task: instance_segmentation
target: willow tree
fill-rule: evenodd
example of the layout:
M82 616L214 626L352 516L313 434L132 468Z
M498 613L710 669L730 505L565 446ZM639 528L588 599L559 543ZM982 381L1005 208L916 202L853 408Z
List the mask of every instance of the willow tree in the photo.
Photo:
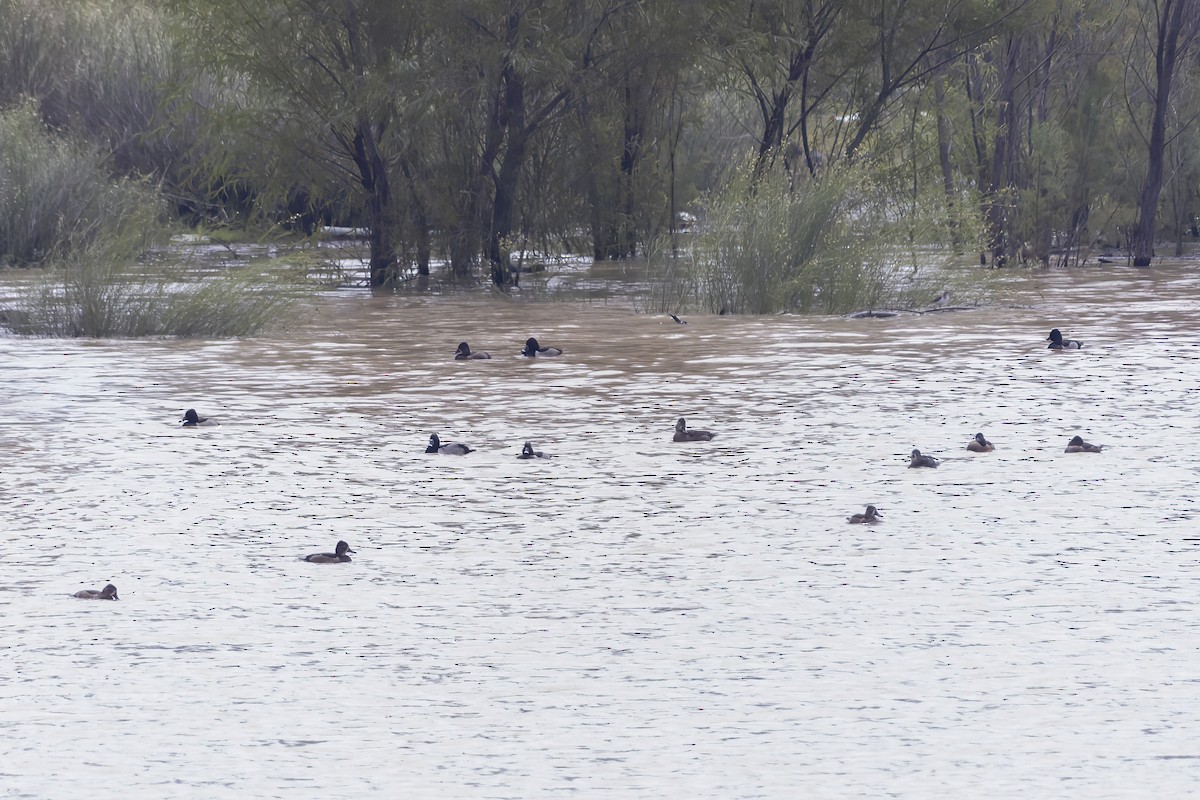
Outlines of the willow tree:
M396 233L409 212L413 197L398 190L412 146L404 124L420 106L412 92L422 84L412 73L422 42L423 3L398 0L207 0L203 4L181 0L176 4L190 30L196 53L241 91L244 102L238 128L263 140L263 152L278 154L264 163L241 165L254 171L253 180L267 192L282 196L307 180L327 186L330 194L344 192L361 211L368 230L370 285L384 286L394 282L397 272ZM215 169L229 171L228 161Z

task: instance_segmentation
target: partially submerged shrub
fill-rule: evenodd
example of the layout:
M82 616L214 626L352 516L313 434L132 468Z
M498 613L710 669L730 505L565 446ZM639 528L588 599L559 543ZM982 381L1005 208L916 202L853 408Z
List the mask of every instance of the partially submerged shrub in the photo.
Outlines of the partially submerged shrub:
M833 314L874 307L920 308L942 290L937 285L946 278L927 269L948 259L925 244L938 240L945 210L933 201L916 203L881 180L886 175L863 164L826 167L814 177L805 175L792 180L785 174L766 174L754 183L749 166L738 171L721 191L710 196L703 205L703 221L682 264L694 305L709 312L748 313L800 312ZM657 292L662 298L677 297L681 308L684 293L676 285ZM681 267L675 263L663 272L678 284Z
M50 259L45 276L29 291L10 318L9 327L17 334L40 336L118 338L172 336L218 338L250 336L287 320L303 294L300 279L279 270L269 273L256 266L224 270L215 275L190 269L174 257L179 251L167 251L171 258L146 259L148 250L162 230L148 207L127 216L117 230L92 238L86 246L65 248Z

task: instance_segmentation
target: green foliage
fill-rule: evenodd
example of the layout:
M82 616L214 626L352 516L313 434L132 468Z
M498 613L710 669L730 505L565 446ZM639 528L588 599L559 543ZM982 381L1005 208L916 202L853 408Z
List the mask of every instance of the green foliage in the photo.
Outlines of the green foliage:
M758 314L784 312L840 314L863 308L920 308L941 291L947 276L926 269L951 257L932 248L944 233L945 208L936 193L915 199L904 195L885 170L863 163L838 165L792 183L786 176L773 171L754 183L752 162L746 163L723 189L706 198L700 231L692 243L686 280L693 304L710 312ZM684 296L671 274L680 264L658 259L668 278L655 291L664 306L682 307ZM957 297L984 292L984 286L959 285Z

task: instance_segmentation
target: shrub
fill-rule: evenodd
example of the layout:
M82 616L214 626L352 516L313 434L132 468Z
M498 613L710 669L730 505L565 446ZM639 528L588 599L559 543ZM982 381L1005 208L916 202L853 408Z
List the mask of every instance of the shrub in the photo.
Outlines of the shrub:
M694 305L705 311L755 314L787 312L839 314L865 308L920 308L940 292L946 277L929 268L955 257L932 248L944 229L944 204L931 197L915 201L887 183L887 173L863 164L826 166L816 177L768 173L753 183L749 162L723 188L707 197L702 206L702 222L683 261L662 268L677 284L655 291L660 298L691 296ZM960 300L972 282L956 279ZM677 286L680 279L688 283L686 294ZM976 289L984 292L982 275Z

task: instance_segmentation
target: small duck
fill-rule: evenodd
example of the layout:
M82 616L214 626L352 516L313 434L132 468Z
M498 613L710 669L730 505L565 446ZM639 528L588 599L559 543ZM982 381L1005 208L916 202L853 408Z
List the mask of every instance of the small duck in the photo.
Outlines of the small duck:
M200 417L194 408L188 408L181 422L181 427L188 427L215 426L219 423L209 418Z
M474 360L491 359L490 353L484 352L472 352L467 342L463 341L458 345L455 356L455 360Z
M436 453L452 455L464 455L474 451L466 445L459 443L450 443L442 444L437 434L432 434L425 452L427 454L432 454Z
M878 521L882 520L875 506L871 505L867 505L864 513L854 514L847 518L850 524L873 524Z
M938 307L947 305L949 303L950 295L949 290L945 290L940 294L931 300L928 305L931 307Z
M1080 436L1076 435L1069 442L1065 450L1066 453L1078 453L1082 452L1097 453L1102 452L1102 445L1097 445L1086 442Z
M1064 339L1060 330L1055 327L1050 333L1046 340L1050 342L1047 349L1060 350L1081 349L1083 345L1082 341L1071 339Z
M526 357L549 357L560 356L563 352L560 348L552 347L541 347L535 337L529 337L521 354Z
M675 314L668 314L673 319L675 323L679 324L684 325L688 324L687 321L683 320Z
M715 438L716 434L707 430L687 429L685 418L680 417L675 425L675 430L673 438L673 442L704 441L709 441Z
M542 451L535 451L531 442L526 441L524 444L523 449L521 454L516 457L519 459L538 459L551 458Z
M922 454L919 449L914 449L911 454L911 458L909 466L911 468L925 467L936 468L940 465L940 460L932 456Z
M306 556L303 560L314 563L343 563L350 562L351 558L346 553L355 553L347 542L343 541L338 541L336 545L334 553L317 553Z
M985 439L982 433L977 433L974 438L967 444L966 449L972 452L990 452L995 449L994 445Z
M107 600L119 600L117 593L117 589L114 584L109 583L102 590L87 589L76 592L73 596L82 599Z

